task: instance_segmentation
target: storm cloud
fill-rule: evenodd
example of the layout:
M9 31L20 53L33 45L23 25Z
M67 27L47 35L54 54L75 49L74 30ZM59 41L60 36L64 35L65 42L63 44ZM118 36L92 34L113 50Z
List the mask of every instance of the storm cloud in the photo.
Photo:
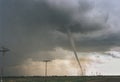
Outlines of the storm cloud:
M0 1L2 2L1 7L2 7L1 12L2 19L1 30L2 30L1 35L2 35L1 40L1 44L3 44L3 45L8 43L8 45L11 44L12 46L16 46L18 44L22 44L18 47L24 47L28 46L34 47L40 47L40 45L43 50L46 49L52 49L51 47L55 48L57 45L58 47L62 44L67 44L64 42L68 42L65 34L59 33L60 32L64 32L63 33L67 30L64 28L69 27L73 33L77 33L78 32L83 33L87 33L92 31L99 30L106 27L103 21L98 20L90 18L88 20L87 14L92 10L92 6L87 1L77 0L73 1L73 0L66 1L62 0L53 1L55 0L33 0L27 1L29 0L22 1L24 0L18 1L14 0L10 1L6 0L4 1ZM31 47L29 47L28 48L24 48L27 49ZM55 31L60 31L58 32ZM74 1L74 5L73 3ZM52 43L52 47L51 45Z

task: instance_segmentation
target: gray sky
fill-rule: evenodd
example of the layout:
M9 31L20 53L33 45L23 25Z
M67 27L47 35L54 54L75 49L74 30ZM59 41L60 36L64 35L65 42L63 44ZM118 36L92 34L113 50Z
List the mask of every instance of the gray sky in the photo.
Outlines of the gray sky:
M10 49L11 51L7 53L5 64L5 66L9 67L10 68L14 68L16 71L14 71L11 69L5 69L7 70L6 74L13 75L23 75L25 70L24 65L27 61L32 62L39 62L45 59L52 59L57 61L68 60L73 57L73 56L70 44L67 35L65 27L69 27L72 33L75 40L76 46L78 53L82 52L79 56L84 55L83 53L87 53L87 55L94 52L99 53L103 53L107 51L109 51L113 49L113 51L117 50L117 52L119 52L120 40L119 33L120 35L120 25L119 23L120 9L119 5L120 1L118 0L111 1L107 0L53 0L0 0L0 46L4 46ZM88 60L87 64L89 64L89 58L83 57L87 62ZM78 69L72 65L70 61L70 66L75 68L72 69ZM69 73L66 69L66 73L70 75L72 74L70 73ZM38 75L42 75L44 74L40 72ZM31 75L31 73L27 72L28 75ZM19 73L15 72L19 69ZM32 67L32 64L29 65ZM41 69L45 69L43 68L41 67ZM61 75L63 74L59 74L57 75ZM64 64L64 62L61 63ZM101 54L104 55L106 54ZM66 68L68 67L63 67Z

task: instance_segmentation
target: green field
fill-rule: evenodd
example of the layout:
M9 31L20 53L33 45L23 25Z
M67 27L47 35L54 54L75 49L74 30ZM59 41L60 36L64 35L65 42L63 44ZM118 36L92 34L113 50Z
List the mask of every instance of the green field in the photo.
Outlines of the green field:
M83 77L79 76L53 76L47 77L37 76L31 77L33 76L29 76L25 77L27 76L23 77L24 76L20 77L4 77L4 82L120 82L120 76L81 76Z

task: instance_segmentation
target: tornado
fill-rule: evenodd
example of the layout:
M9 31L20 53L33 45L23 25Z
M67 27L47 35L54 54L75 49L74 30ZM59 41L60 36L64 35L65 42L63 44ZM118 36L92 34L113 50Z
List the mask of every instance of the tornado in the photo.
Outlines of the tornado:
M70 43L74 53L75 57L80 69L82 77L84 75L83 71L82 66L78 57L76 49L74 40L72 34L72 33L69 27L66 27L67 32L69 40L70 40Z

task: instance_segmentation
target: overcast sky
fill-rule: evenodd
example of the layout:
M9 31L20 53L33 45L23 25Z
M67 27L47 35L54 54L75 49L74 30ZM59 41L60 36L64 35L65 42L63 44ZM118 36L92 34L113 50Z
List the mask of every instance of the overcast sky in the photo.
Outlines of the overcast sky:
M96 74L108 75L112 75L120 74L120 71L115 68L120 68L119 64L120 60L119 58L120 56L120 27L119 19L120 15L120 6L119 8L120 0L111 0L113 1L107 0L0 0L0 46L4 46L10 49L10 52L6 53L4 65L5 67L5 74L8 75L44 75L44 65L43 60L47 59L54 60L50 64L49 68L50 72L49 75L79 75L79 69L72 50L66 28L67 27L69 28L75 41L76 49L78 53L79 58L82 63L83 68L86 70L85 73L87 75L94 75L98 72L100 72ZM64 72L63 69L67 69ZM108 69L111 67L112 69Z

